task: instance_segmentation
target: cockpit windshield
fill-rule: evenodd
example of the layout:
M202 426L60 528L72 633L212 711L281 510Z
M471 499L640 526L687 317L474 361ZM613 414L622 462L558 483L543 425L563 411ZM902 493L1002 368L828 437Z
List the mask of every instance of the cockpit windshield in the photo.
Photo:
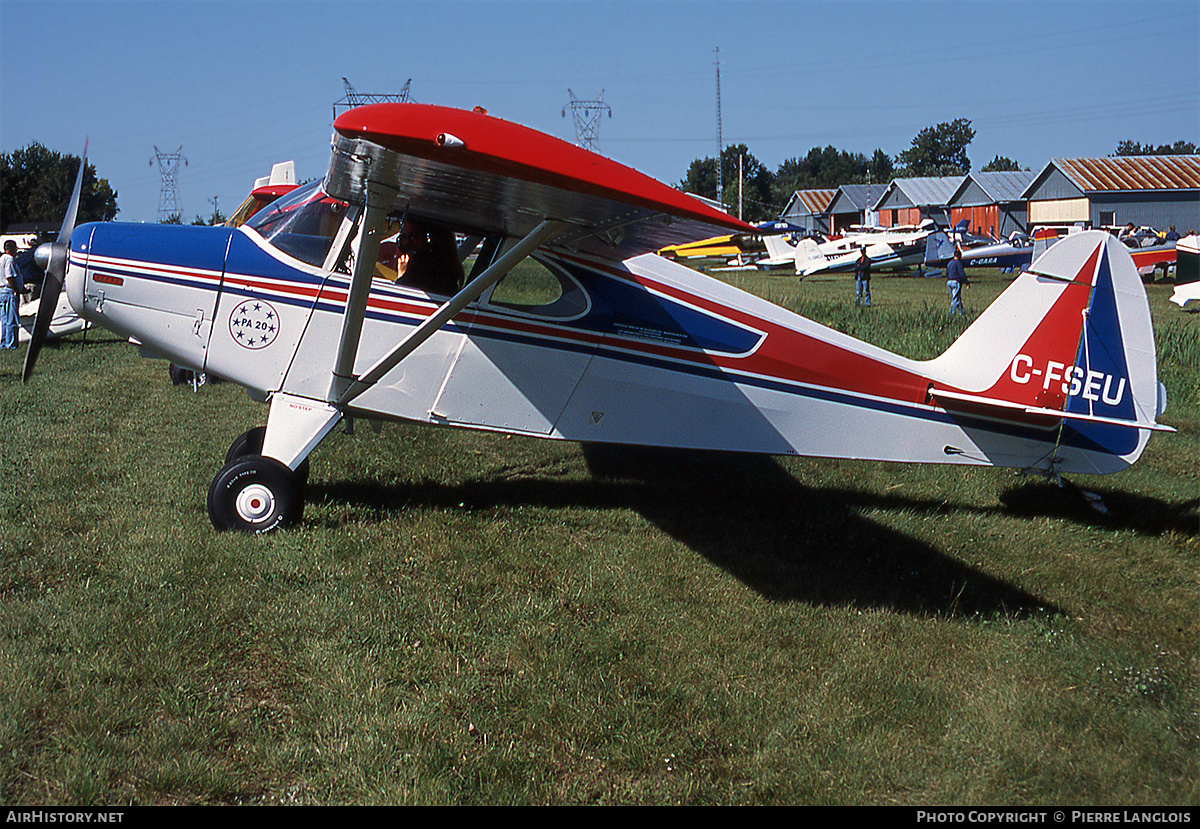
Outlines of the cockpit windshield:
M319 180L308 185L302 186L271 204L252 217L246 226L253 229L272 245L287 254L308 264L319 267L323 265L333 240L347 208L346 203L333 199L324 193Z

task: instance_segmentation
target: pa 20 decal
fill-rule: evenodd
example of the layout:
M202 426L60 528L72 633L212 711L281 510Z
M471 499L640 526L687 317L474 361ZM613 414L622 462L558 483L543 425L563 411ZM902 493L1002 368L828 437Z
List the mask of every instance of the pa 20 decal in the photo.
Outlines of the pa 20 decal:
M275 340L279 332L279 315L271 305L261 300L245 300L235 307L230 315L229 326L231 335L239 346L252 350L259 350L267 347Z

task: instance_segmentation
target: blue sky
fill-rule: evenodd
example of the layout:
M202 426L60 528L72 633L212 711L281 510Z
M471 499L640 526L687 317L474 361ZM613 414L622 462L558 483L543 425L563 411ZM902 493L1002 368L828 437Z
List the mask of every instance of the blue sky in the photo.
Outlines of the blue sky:
M177 174L184 219L211 214L213 197L229 213L276 160L294 159L301 179L322 176L327 163L334 102L344 97L343 76L361 92L397 92L410 77L412 100L461 107L484 106L493 114L574 141L568 89L584 100L602 95L613 114L599 125L600 152L668 183L678 183L694 158L716 155L715 47L720 49L722 132L725 144L743 143L769 168L825 145L869 155L878 147L895 157L922 128L958 118L970 119L977 135L967 151L976 170L999 153L1037 171L1052 157L1109 156L1121 139L1157 144L1200 140L1200 2L982 0L685 2L615 0L384 2L102 2L0 0L0 151L10 152L34 141L76 155L90 136L89 159L119 193L120 220L155 221L162 180L153 154L181 149L188 163Z

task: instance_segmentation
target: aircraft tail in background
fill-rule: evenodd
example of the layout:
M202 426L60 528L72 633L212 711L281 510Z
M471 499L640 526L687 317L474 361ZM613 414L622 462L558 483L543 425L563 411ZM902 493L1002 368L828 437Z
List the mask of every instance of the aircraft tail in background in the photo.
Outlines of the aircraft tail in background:
M1175 288L1171 300L1183 308L1189 300L1200 300L1200 248L1197 235L1193 234L1178 241L1176 248Z

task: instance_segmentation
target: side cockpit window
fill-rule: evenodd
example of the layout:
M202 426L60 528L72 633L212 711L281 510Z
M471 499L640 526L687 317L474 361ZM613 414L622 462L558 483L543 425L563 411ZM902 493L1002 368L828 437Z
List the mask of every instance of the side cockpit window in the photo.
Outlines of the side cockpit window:
M460 242L452 231L409 218L400 225L399 232L391 235L381 245L375 273L377 277L402 285L419 289L427 293L450 296L456 293L464 284L464 268L460 256Z
M254 230L273 246L292 257L313 266L322 267L346 211L347 204L324 194L318 181L297 189L256 213L244 226Z

